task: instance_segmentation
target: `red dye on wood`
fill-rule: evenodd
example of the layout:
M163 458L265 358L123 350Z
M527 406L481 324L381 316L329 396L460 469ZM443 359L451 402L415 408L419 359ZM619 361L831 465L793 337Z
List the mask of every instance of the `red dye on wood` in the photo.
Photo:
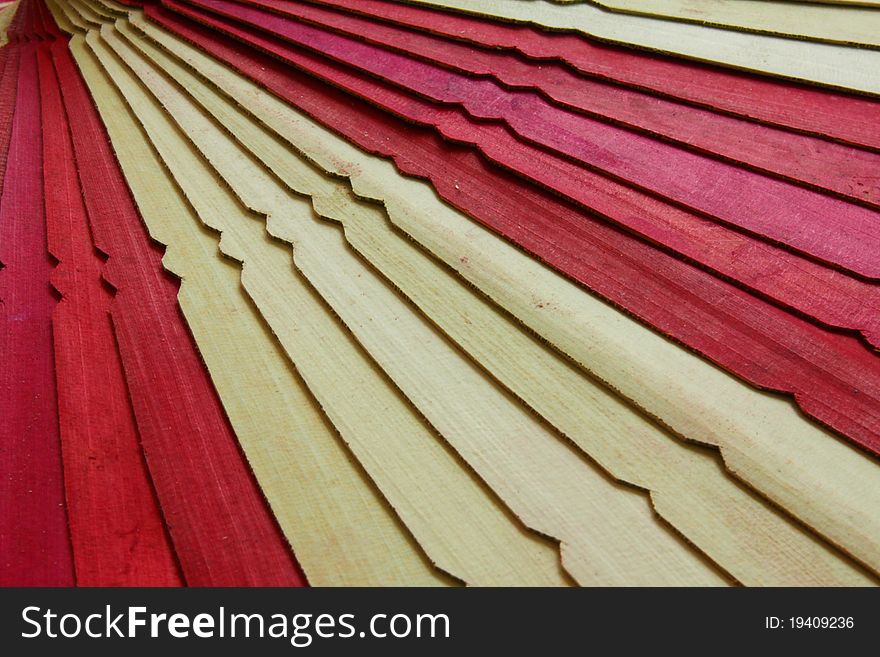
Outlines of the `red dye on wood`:
M486 163L470 149L450 146L429 131L415 128L289 67L286 62L254 52L249 46L218 37L214 32L147 6L147 16L236 69L370 153L392 158L402 172L431 181L442 198L581 284L661 332L681 342L758 387L792 394L805 412L851 438L857 444L880 455L880 361L855 338L827 332L772 305L577 210L555 196L528 185Z
M3 192L8 151L11 134L11 127L14 113L20 54L20 48L16 45L9 45L0 51L0 56L2 60L3 72L0 78L0 197Z
M514 138L501 125L479 125L481 140L473 144L474 125L457 110L443 110L391 88L382 89L380 107L405 118L419 117L422 124L439 125L441 134L451 141L474 145L491 161L577 203L582 207L603 217L676 255L681 256L759 295L828 327L861 332L870 343L880 346L880 287L734 230L563 160L540 152ZM238 28L228 22L193 12L193 16L230 35L245 40L309 73L369 100L378 96L374 84L308 52Z
M50 39L56 34L52 28L54 24L54 20L51 16L47 7L42 0L21 0L33 6L34 16L34 36L43 39Z
M57 302L48 283L53 266L47 251L42 184L42 151L36 44L24 42L7 45L20 50L17 85L0 210L0 261L4 266L0 275L0 460L0 586L69 586L74 584L73 563L65 509L52 336L51 316ZM4 97L4 110L9 106Z
M650 91L657 94L751 119L880 151L880 133L876 129L880 116L880 103L861 97L738 72L685 60L607 45L576 34L542 30L445 11L380 0L307 0L313 3L331 6L479 46L516 52L535 60L560 62L580 74Z
M673 142L680 146L713 156L808 187L814 187L856 202L880 208L880 154L744 120L576 74L556 63L537 64L504 52L469 46L447 39L332 10L287 0L247 0L251 4L293 19L318 26L466 74L498 80L507 89L533 90L555 105Z
M103 126L65 42L58 41L52 49L67 115L72 121L73 144L94 242L109 257L102 274L116 292L110 309L146 459L186 582L196 586L299 586L305 581L246 463L177 303L178 281L161 268L163 249L151 240L139 216L113 154Z
M6 65L10 49L0 49L0 80L1 82L6 71Z
M52 316L65 489L77 584L81 586L178 586L182 582L144 459L109 313L112 296L100 277L103 263L92 244L64 110L51 56L43 47L38 55L43 121L44 183L48 245L58 264L50 280L62 297Z
M431 106L400 94L390 99L387 88L364 76L356 93L418 123L442 128L441 107L460 107L475 121L462 122L457 140L483 147L484 121L500 122L526 141L538 147L531 157L543 160L542 147L596 171L734 227L786 246L865 278L880 279L880 234L876 230L880 213L734 166L552 105L533 92L508 92L490 79L477 79L353 39L224 0L185 0L189 4L203 8L308 49L369 76L375 76L406 93L424 97L440 105ZM346 85L345 71L328 77L332 84ZM578 188L566 186L559 190L566 198L575 195Z

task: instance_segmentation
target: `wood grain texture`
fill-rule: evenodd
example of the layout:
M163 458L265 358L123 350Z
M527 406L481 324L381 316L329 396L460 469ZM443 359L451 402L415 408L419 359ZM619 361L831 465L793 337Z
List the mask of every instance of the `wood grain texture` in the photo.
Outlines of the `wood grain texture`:
M57 301L48 282L54 266L47 251L42 176L43 157L36 39L30 42L30 23L23 23L15 41L6 47L19 50L6 62L16 68L4 71L4 80L14 75L15 86L4 84L0 106L11 115L0 212L0 359L0 482L0 586L70 586L75 582L72 553L65 509L51 317Z
M880 94L880 81L874 73L880 61L880 52L837 45L817 43L744 33L637 16L610 14L590 5L566 7L539 0L527 3L520 0L408 0L412 3L537 26L543 29L577 32L599 40L721 65L742 70L875 95Z
M291 268L289 247L273 242L251 214L236 202L209 216L220 223L211 227L223 233L220 246L224 253L244 264L242 283L326 412L436 566L463 581L475 585L525 584L558 585L567 582L559 570L556 548L523 530L447 448L442 445L345 332L312 289ZM89 45L99 53L103 45L95 32L89 36ZM112 53L104 49L106 65L111 66Z
M829 550L725 476L706 451L683 446L593 382L460 281L434 259L412 245L381 213L350 202L341 184L296 167L285 144L262 139L261 159L299 192L309 194L322 216L335 217L344 227L346 240L442 330L511 392L555 426L619 480L650 490L655 510L741 582L751 584L864 581ZM376 171L377 160L370 160L319 125L198 52L132 14L131 22L138 30L200 72L198 80L180 69L172 74L219 122L234 130L236 109L199 90L199 81L212 86L249 111L251 117L275 131L307 161L316 163L325 173L338 173L338 169L361 172ZM163 56L154 55L169 73L175 71ZM410 202L405 211L420 213ZM430 215L424 213L421 221L431 221Z
M177 586L182 582L145 462L109 314L112 295L101 279L102 262L91 241L65 114L51 56L45 47L39 51L39 76L42 106L43 172L48 248L58 264L49 280L62 297L53 313L52 321L65 492L77 584L81 586Z
M59 40L52 49L67 114L77 122L71 133L95 246L109 256L102 275L116 290L111 313L146 458L185 578L190 585L298 585L304 579L242 456L233 434L177 304L178 282L161 268L162 249L152 242L139 217L89 93L64 42ZM69 5L55 5L54 10L67 10Z
M0 50L0 66L2 70L0 74L0 174L0 197L4 188L6 167L9 151L9 145L12 133L12 125L16 100L20 54L20 47L11 46Z
M589 4L610 12L645 16L777 36L856 46L875 47L880 46L880 12L864 7L843 8L812 3L794 7L783 2L770 2L762 0L551 0L560 4Z
M873 228L880 218L877 212L751 172L549 104L534 93L507 91L494 81L480 80L353 39L224 0L186 0L190 4L315 52L354 70L304 64L309 71L407 119L440 129L449 139L480 146L484 151L507 150L510 146L495 149L497 140L509 140L506 130L498 130L494 141L483 137L485 121L496 122L530 144L547 149L581 165L736 228L785 245L800 252L867 278L880 278L880 239L875 239ZM209 21L212 26L238 38L249 39L251 33L238 31L233 23ZM555 181L555 189L567 198L577 194L580 184L566 185L564 179ZM542 171L549 167L541 150L532 150L526 159ZM446 106L463 109L466 114L457 121L442 111ZM876 184L870 167L863 172L863 186ZM372 76L381 79L404 93L374 82ZM516 171L521 169L502 157L500 161ZM419 96L439 105L419 101Z
M288 211L285 190L254 161L247 167L247 153L218 132L205 136L205 124L190 123L185 129L251 209L270 216L270 231L294 245L294 262L368 352L431 423L530 528L561 541L563 565L582 584L677 582L683 584L718 584L724 581L656 520L646 502L637 493L616 487L484 376L347 249L334 226L298 219ZM104 27L103 36L183 124L187 108L180 93L174 94ZM228 115L221 124L251 146L273 148L272 137L240 115L239 121ZM285 161L288 153L283 146L278 152Z
M587 209L763 296L829 327L856 330L875 346L878 340L877 285L847 275L816 262L721 226L700 216L662 202L560 159L538 153L514 139L503 129L489 129L481 123L481 152L497 164L504 164L531 180L571 198ZM441 124L446 137L463 141L474 140L474 126L461 115L432 111L429 107L426 120ZM405 97L401 102L418 106L417 112L426 105Z
M626 317L499 238L489 230L440 202L432 189L412 179L396 176L389 185L342 163L336 174L351 178L357 194L379 200L395 208L424 207L424 212L392 212L391 216L401 228L468 281L582 367L682 437L721 448L727 467L777 503L876 570L880 562L876 542L875 513L877 487L871 482L877 475L875 462L843 444L794 413L789 402L772 395L758 393ZM361 141L356 132L346 132L340 119L351 111L349 100L299 78L294 87L290 68L216 37L210 32L147 7L147 15L181 37L192 42L303 111L374 154L388 148ZM464 197L454 183L440 190L448 198L459 203ZM326 112L336 98L339 108L332 113ZM508 191L506 183L488 187ZM431 217L433 221L418 223L419 216ZM855 515L839 514L844 507Z
M677 145L713 156L799 184L835 194L852 201L880 207L880 187L874 174L880 163L880 155L690 106L603 81L585 78L556 63L532 63L507 53L464 45L453 40L417 32L339 11L288 0L249 0L248 3L296 20L315 25L466 74L498 82L505 91L527 91L531 95L509 94L507 103L494 103L489 118L510 117L511 124L517 125L524 109L522 98L537 111L527 119L556 125L556 117L567 123L574 119L553 112L545 116L531 91L556 108L564 108L673 142ZM456 87L441 88L432 80L432 94L457 103ZM467 95L462 102L481 118L486 106L466 102ZM577 133L589 134L588 125Z
M347 137L375 152L394 156L397 164L408 173L430 179L441 195L554 267L621 306L661 332L680 341L758 387L791 393L804 411L876 453L880 444L876 393L880 360L856 338L827 332L697 268L670 257L660 251L579 212L556 197L492 167L467 149L446 145L434 135L416 129L366 105L359 105L356 120L351 112L352 98L341 99L325 85L290 72L300 86L315 88L335 99L335 111L326 100L318 113L344 123ZM266 51L309 72L321 71L327 64L284 43L248 35ZM260 66L263 71L280 66L270 61ZM344 73L326 76L338 83ZM815 367L829 371L825 375L811 372Z
M801 131L823 139L831 139L877 150L880 146L880 135L873 127L880 116L880 106L873 100L746 74L668 57L615 47L585 38L581 35L544 31L526 26L382 0L309 0L325 5L473 45L492 51L500 50L521 55L541 65L549 63L558 64L580 76L603 80L756 121ZM273 4L285 4L287 0L272 0Z
M162 171L163 163L140 135L140 128L114 89L106 85L94 93L108 118L108 127L152 236L169 245L164 262L183 278L180 301L237 435L279 522L295 551L312 585L439 585L447 580L431 566L361 470L354 464L326 419L240 287L240 269L217 251L216 235L205 229L184 195ZM205 169L172 131L162 144L172 170L184 167L188 176L180 178L197 186L206 182L198 174ZM151 104L138 105L139 112L150 115Z
M429 107L427 117L440 125L444 136L455 141L478 141L480 152L492 162L571 199L584 209L614 223L676 255L680 256L787 309L791 309L829 328L855 330L876 347L880 342L877 285L849 275L769 243L727 228L701 216L684 210L568 162L537 151L516 140L503 128L480 125L478 134L474 132L474 125L460 114L432 112ZM573 221L569 234L577 234L584 229L578 221ZM402 102L412 105L412 99L403 97Z

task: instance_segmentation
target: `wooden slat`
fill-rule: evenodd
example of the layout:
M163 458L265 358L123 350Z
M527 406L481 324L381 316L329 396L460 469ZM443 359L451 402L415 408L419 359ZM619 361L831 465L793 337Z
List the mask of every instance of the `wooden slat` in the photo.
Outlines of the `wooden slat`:
M52 315L52 324L67 511L77 582L81 586L177 586L182 582L146 464L110 317L112 294L100 276L103 264L92 243L65 112L48 45L39 52L39 77L41 93L44 155L43 172L45 194L48 250L58 263L50 282L62 297Z
M686 61L603 44L580 35L545 31L511 23L382 0L310 0L321 4L474 45L493 51L502 50L536 60L538 65L557 64L576 74L648 91L666 97L761 122L805 132L824 139L831 139L877 150L880 146L880 133L873 128L880 116L880 106L876 101ZM260 0L261 6L285 7L289 0Z
M298 585L304 579L242 456L237 443L177 303L178 282L162 268L163 250L152 241L140 218L107 139L107 135L77 68L62 41L53 52L67 114L77 122L71 133L94 243L109 258L101 274L116 291L111 312L144 451L162 509L188 585Z
M551 0L557 3L566 5L589 4L608 11L706 25L735 30L848 45L875 47L880 46L880 13L869 7L851 7L844 8L813 3L794 7L783 2L769 2L765 0Z
M362 354L309 287L291 270L289 249L270 240L251 213L234 203L219 205L221 211L201 216L222 222L211 227L224 233L219 247L227 255L244 263L242 283L325 411L431 559L441 569L470 584L564 584L555 549L548 542L528 534L518 527L484 488L436 438ZM121 84L127 74L95 31L88 35L88 44ZM139 87L134 78L123 88L133 94Z
M205 126L190 123L186 130L228 183L252 209L269 216L270 233L294 244L294 263L398 387L527 526L562 542L563 565L582 584L677 582L683 584L717 584L724 581L687 546L657 521L643 498L636 493L610 485L606 478L495 386L350 252L339 238L338 230L327 224L304 220L290 210L291 202L281 186L266 174L217 128L209 135ZM186 115L180 94L174 95L105 27L102 34L181 123ZM250 145L271 137L248 120L221 124Z
M770 36L750 34L638 16L610 14L590 5L567 7L546 2L524 2L520 0L409 0L413 3L532 25L545 29L578 32L610 43L626 45L749 71L875 95L880 94L880 82L875 74L880 60L880 52L837 45L815 43Z
M727 478L704 450L686 447L656 427L537 340L406 239L377 211L351 202L339 183L307 172L309 167L297 161L283 142L260 139L262 160L298 191L310 195L321 216L333 217L345 227L345 239L426 314L439 328L519 398L555 426L618 479L649 490L656 511L740 581L747 584L804 583L815 577L819 581L859 581L861 577L809 535ZM233 128L242 120L236 106L200 89L206 83L250 113L251 119L271 128L304 158L337 175L342 171L382 172L390 190L406 188L401 178L396 184L393 171L366 157L316 123L200 53L133 15L131 24L154 39L162 50L139 47L163 63L163 68L223 125ZM433 222L438 213L399 198L407 207L391 211L420 214L423 222ZM170 62L164 52L173 52L201 75L201 80ZM128 38L137 46L136 34Z
M3 116L12 118L3 128L10 131L8 139L3 137L6 154L0 214L0 347L0 501L0 586L71 586L74 582L74 567L65 505L51 319L57 302L48 282L54 266L46 250L46 227L42 181L43 154L36 43L26 40L32 23L23 22L21 40L6 47L20 51L8 60L3 82L13 80L16 85L4 84L0 106Z
M850 200L880 207L880 186L874 173L880 165L880 155L850 147L675 102L636 90L578 75L556 62L530 62L508 53L466 45L456 41L406 29L347 13L287 0L249 0L249 4L322 27L469 75L497 80L504 88L495 90L494 96L506 101L493 104L488 117L509 117L512 123L524 116L523 99L537 110L527 119L556 125L554 114L547 115L527 92L535 92L553 105L654 136L682 146L813 188L818 188ZM439 100L458 102L455 95L444 97L453 87L439 88L435 81L432 90ZM467 105L474 115L482 117L487 104L475 104L471 101ZM589 124L577 132L589 133ZM517 106L502 109L511 102Z
M410 178L399 178L387 188L406 190L391 196L371 167L361 164L354 168L341 167L336 174L352 178L357 193L385 202L389 208L424 208L420 211L392 213L391 220L454 270L586 370L684 437L721 448L728 468L827 537L877 570L880 560L874 541L877 503L876 463L800 417L786 400L755 391L627 318L439 201L433 189ZM338 98L343 114L351 113L350 101L299 81L293 86L291 69L231 43L218 41L211 33L148 8L147 15L187 39L312 116L319 114L332 127L335 114L327 111ZM452 183L440 191L452 198L454 187ZM362 135L364 114L357 116ZM493 187L508 193L505 183ZM856 515L840 514L846 508Z
M519 182L513 177L488 165L475 153L445 144L438 138L365 104L359 104L356 119L351 111L352 100L269 59L260 66L260 74L279 75L330 99L319 104L317 114L331 118L349 138L371 151L394 156L398 166L410 174L429 179L444 198L577 281L614 302L664 334L673 337L758 387L791 393L803 410L875 453L880 449L880 409L877 398L880 389L880 361L857 338L827 332L702 271L573 210L556 196ZM352 75L286 44L250 34L246 37L277 58L339 84L351 81ZM221 46L241 51L245 47L226 42ZM359 77L354 81L366 84L370 81ZM413 97L397 94L406 102ZM827 371L819 375L814 368Z
M491 81L480 80L333 33L222 0L188 0L193 4L230 20L215 21L201 14L197 19L238 38L251 39L251 32L236 29L237 23L273 35L352 69L297 58L295 51L290 54L303 68L388 110L420 124L439 128L449 139L490 149L508 136L504 129L487 142L484 120L497 121L530 144L547 149L588 168L739 229L786 246L866 278L880 278L880 240L873 229L880 216L875 210L864 208L752 172L551 105L534 94L510 93ZM564 197L576 196L581 184L566 184L565 179L550 182ZM550 167L542 150L533 150L525 159L543 171ZM862 174L868 185L875 186L871 167ZM451 114L460 107L467 113L457 124ZM499 160L514 170L522 170L503 158ZM374 77L391 84L394 88L373 82ZM422 102L418 99L427 98L441 105ZM508 151L507 144L497 150Z
M85 65L93 83L92 91L101 108L136 199L153 236L170 246L163 262L184 280L179 300L238 437L279 522L292 545L312 585L438 585L447 579L435 572L363 472L354 464L326 419L240 287L240 269L217 251L216 236L204 228L182 192L162 172L163 162L153 153L117 92L109 84L98 85L97 69ZM187 173L193 183L202 183L197 166L189 166ZM186 145L174 153L188 166ZM147 114L150 105L138 108ZM182 166L176 160L168 166Z

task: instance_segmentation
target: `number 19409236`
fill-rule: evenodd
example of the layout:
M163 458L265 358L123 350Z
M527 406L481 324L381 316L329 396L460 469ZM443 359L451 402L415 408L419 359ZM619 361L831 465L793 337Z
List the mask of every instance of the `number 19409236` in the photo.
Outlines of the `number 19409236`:
M786 619L774 616L765 616L765 629L850 629L854 628L854 618L850 616L846 617L842 616L837 617L815 616L793 616Z

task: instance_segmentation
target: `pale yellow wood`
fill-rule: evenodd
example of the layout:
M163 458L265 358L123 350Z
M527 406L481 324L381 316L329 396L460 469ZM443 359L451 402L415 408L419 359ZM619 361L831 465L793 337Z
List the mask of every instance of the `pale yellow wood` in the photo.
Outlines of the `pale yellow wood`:
M122 6L111 2L105 2L102 0L75 0L75 3L84 6L90 11L93 16L99 17L104 21L126 16L127 12Z
M335 218L344 223L346 239L462 348L530 406L578 444L618 479L651 491L655 506L664 518L741 581L748 584L865 583L869 580L836 552L731 480L707 451L678 443L527 333L395 231L382 213L353 203L338 183L313 174L301 158L293 158L286 144L261 139L259 157L297 191L313 196L313 205L322 216ZM147 47L144 51L163 61L163 67L225 126L236 126L236 108L200 91L200 86L209 80L256 119L287 137L290 145L325 167L352 163L351 169L362 169L356 152L346 143L239 76L197 54L189 62L204 71L202 82ZM181 51L174 39L133 14L133 24L174 52Z
M77 26L83 25L87 29L99 28L104 22L104 18L90 6L78 0L68 0L65 2L63 1L58 4L67 6L68 15L75 14L78 18Z
M411 3L454 10L510 21L531 24L544 29L577 31L600 40L683 56L691 59L828 86L842 88L875 95L880 94L880 52L872 50L753 34L640 16L610 13L592 5L582 4L567 6L541 0L407 0Z
M252 209L268 216L269 231L294 245L294 262L369 352L413 403L521 519L532 529L562 541L563 565L581 584L722 584L723 578L653 514L645 497L613 482L477 368L418 313L414 311L347 247L337 226L313 219L304 201L294 202L286 190L215 124L207 119L186 95L173 87L106 26L101 34L162 103L227 182ZM280 145L272 136L240 113L223 122L223 127L249 142L265 139ZM350 199L345 212L376 212L374 205L361 206ZM311 168L299 167L318 184L328 180ZM202 84L196 92L186 79L184 86L190 93L213 93ZM163 55L154 49L150 55L160 61ZM293 161L283 147L282 158Z
M236 205L226 206L224 200L232 202L216 179L197 178L209 174L206 167L187 166L180 136L168 128L152 134L165 150L169 164L186 167L182 180L199 180L198 195L189 199L200 204L201 219L217 221L216 229L225 229L219 244L223 253L243 263L242 285L260 309L328 416L409 529L438 567L467 583L481 585L564 585L555 543L526 532L447 448L443 446L352 341L313 291L293 272L288 245L281 245L266 236L262 222ZM89 32L86 41L123 92L135 101L128 106L145 115L151 107L151 121L158 121L163 115L101 40L97 32ZM89 65L80 42L73 45L84 70ZM190 165L200 162L190 153ZM160 175L154 168L147 173Z
M63 5L67 3L62 3L62 6L57 6L53 0L46 0L47 7L61 30L69 34L76 34L81 28L73 23L69 17L68 12L64 10Z
M181 193L162 172L162 165L139 133L139 129L114 91L96 73L97 69L83 66L93 93L113 139L113 144L152 237L169 246L163 259L165 267L182 278L179 301L238 438L279 523L312 586L446 585L452 581L434 568L359 467L355 464L240 287L240 267L217 251L216 236L201 224Z
M59 2L55 0L46 0L48 6L60 28L68 33L73 34L90 29L90 27L72 7L72 3L63 1Z
M766 0L594 0L553 0L560 4L591 4L608 11L690 22L730 29L757 32L792 38L798 38L849 45L880 47L880 12L866 7L841 7L815 3L795 5L784 2L770 2Z
M359 196L384 202L394 225L579 365L687 440L720 447L727 465L736 475L875 570L880 571L878 508L880 493L877 462L838 439L800 416L790 403L775 396L758 392L659 336L588 294L440 201L428 184L398 175L389 162L362 153L197 50L150 24L133 17L137 26L209 81L255 112L258 119L295 138L291 144L325 169L350 180ZM589 452L611 471L616 471L610 456ZM635 481L637 470L630 466L617 475L624 480ZM578 434L567 425L561 428L571 436ZM498 373L501 364L487 367Z
M110 0L85 0L94 4L101 4L105 9L119 17L125 17L132 8L132 7Z

